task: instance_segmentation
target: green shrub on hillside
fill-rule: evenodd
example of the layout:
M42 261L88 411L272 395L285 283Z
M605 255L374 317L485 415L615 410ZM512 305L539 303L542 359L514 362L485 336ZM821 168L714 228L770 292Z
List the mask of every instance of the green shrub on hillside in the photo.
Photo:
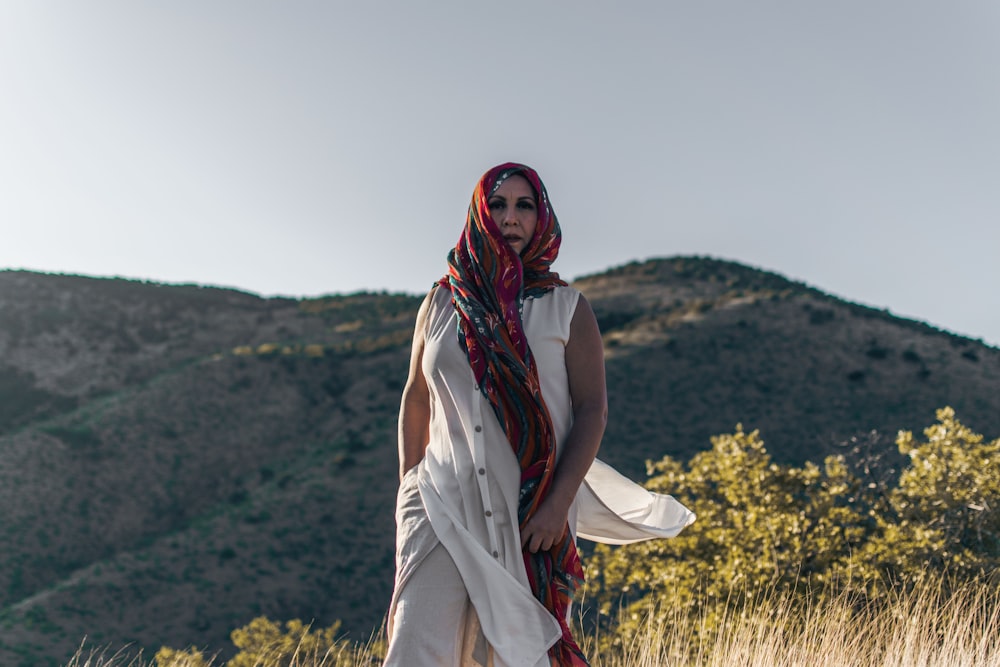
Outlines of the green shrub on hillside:
M264 617L258 617L245 626L231 632L231 640L240 651L225 663L225 667L295 667L299 665L323 665L327 667L355 667L361 664L356 655L360 650L370 654L372 647L360 647L339 636L341 622L336 622L330 627L314 631L310 626L297 619L286 622L284 631L278 624ZM179 650L163 647L155 655L156 667L209 667L215 661L205 658L203 652L195 649Z
M764 589L805 589L847 569L852 550L858 548L869 529L870 518L854 505L859 485L839 459L830 459L823 470L809 462L801 468L773 464L757 431L747 433L739 426L734 434L712 437L712 449L695 455L686 468L669 457L649 466L652 477L646 485L652 490L676 496L695 511L699 520L674 539L651 541L614 549L599 545L587 563L588 593L598 602L602 615L616 616L616 606L622 599L638 619L654 600L668 606L682 607L697 615L727 599L738 606Z
M639 619L652 607L682 609L713 627L712 607L722 600L735 609L769 591L792 593L804 599L821 599L850 590L871 597L914 587L928 576L945 574L958 584L992 575L1000 565L1000 507L1000 439L987 443L956 420L951 409L938 410L938 423L925 431L927 442L916 442L911 432L901 432L896 444L911 460L888 493L854 474L842 456L828 457L822 467L807 462L802 468L773 464L756 430L713 437L711 450L697 454L686 467L668 457L650 465L649 489L674 495L697 513L698 521L675 539L646 542L614 549L599 545L588 563L587 597L596 603L604 620L616 616L619 604L628 611L619 630L608 635L625 642L638 628Z
M925 441L919 442L911 432L900 432L896 442L901 453L909 458L909 465L903 470L898 483L876 515L878 529L857 558L863 577L878 581L914 583L943 570L960 581L996 573L1000 567L1000 438L989 443L958 421L953 410L947 407L937 411L938 423L924 430Z

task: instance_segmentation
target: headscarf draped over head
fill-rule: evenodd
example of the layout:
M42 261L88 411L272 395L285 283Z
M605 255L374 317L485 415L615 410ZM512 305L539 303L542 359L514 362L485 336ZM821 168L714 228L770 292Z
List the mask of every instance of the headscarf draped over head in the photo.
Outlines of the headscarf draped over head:
M451 289L452 301L458 314L458 339L466 353L480 391L490 403L519 462L521 471L518 513L519 526L522 530L549 492L555 467L556 442L551 417L541 394L538 373L523 328L521 313L524 298L541 296L557 286L567 285L549 268L557 256L561 241L559 225L541 180L533 169L522 164L504 163L489 170L478 182L469 208L467 222L458 243L448 256L449 272L439 283ZM570 633L566 619L573 593L583 579L583 569L568 527L562 538L547 551L522 551L527 574L534 596L556 617L563 631L562 638L549 651L553 665L589 665ZM515 175L523 176L533 188L537 203L538 219L534 235L520 254L508 244L490 213L489 199L505 180Z

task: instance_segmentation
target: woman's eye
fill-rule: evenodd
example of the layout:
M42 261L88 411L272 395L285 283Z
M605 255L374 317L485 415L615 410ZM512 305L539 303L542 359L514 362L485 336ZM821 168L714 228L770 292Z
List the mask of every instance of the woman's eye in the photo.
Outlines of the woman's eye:
M518 208L530 211L535 209L535 203L524 201L518 203Z
M489 202L489 206L490 210L496 210L504 207L504 202L498 200L494 200Z

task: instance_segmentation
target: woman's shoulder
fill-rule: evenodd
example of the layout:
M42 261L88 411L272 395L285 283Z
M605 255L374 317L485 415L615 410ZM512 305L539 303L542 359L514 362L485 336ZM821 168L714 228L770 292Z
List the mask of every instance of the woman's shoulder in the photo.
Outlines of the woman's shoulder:
M567 285L554 287L539 298L543 301L547 301L553 305L567 308L572 312L575 308L577 303L582 297L582 293L574 287Z
M573 287L567 286L557 286L547 292L543 295L534 299L530 306L526 306L525 311L536 327L541 326L550 331L558 332L557 337L568 340L571 324L577 305L582 297L581 293Z
M442 311L450 297L450 290L446 287L441 286L439 283L435 283L424 297L418 309L415 330L425 335L433 319Z
M533 296L528 298L542 299L547 298L577 298L581 293L580 291L570 285L556 285L548 288L545 292L538 296Z
M440 282L436 282L430 289L425 297L421 307L430 312L440 310L452 301L452 294L449 286Z
M552 291L560 294L567 295L575 295L579 296L581 292L571 285L558 285L553 287Z

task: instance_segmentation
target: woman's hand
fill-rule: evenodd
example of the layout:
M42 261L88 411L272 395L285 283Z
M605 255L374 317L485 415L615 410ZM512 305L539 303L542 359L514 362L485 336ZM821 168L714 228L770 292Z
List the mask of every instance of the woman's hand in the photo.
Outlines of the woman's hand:
M527 521L521 533L521 544L522 550L526 548L533 553L548 550L563 537L567 529L568 507L563 508L556 498L550 496L542 501L534 515Z

